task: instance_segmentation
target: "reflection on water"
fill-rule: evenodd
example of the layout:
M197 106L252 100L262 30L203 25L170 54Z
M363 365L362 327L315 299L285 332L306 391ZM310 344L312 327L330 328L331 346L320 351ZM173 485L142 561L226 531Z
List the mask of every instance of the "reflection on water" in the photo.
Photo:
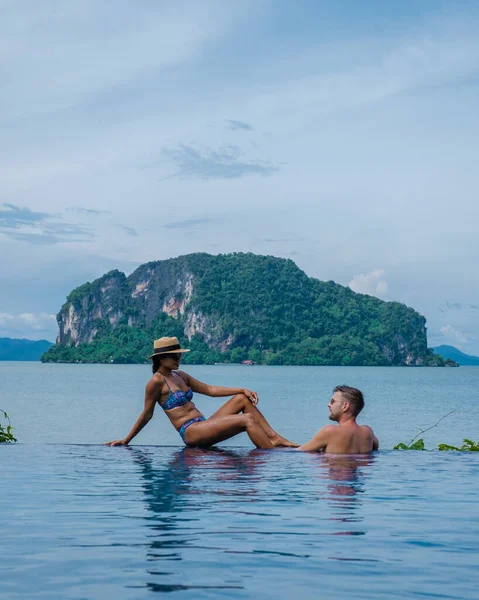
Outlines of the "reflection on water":
M89 598L143 599L155 592L174 593L175 599L246 598L346 598L354 591L354 597L375 600L396 597L476 598L478 523L476 513L479 473L479 457L453 454L384 452L371 456L336 456L300 453L293 450L261 451L231 448L210 450L151 447L110 448L94 446L19 446L0 449L4 490L9 492L0 496L2 530L1 593L10 600L57 600Z
M201 547L197 544L199 515L189 518L181 514L189 509L188 503L193 511L201 511L204 493L201 483L206 472L214 482L214 486L208 485L208 494L216 497L214 502L219 503L229 496L241 495L243 501L255 494L255 469L262 461L262 452L252 451L245 455L229 450L216 448L205 450L194 448L184 448L173 453L172 457L163 468L155 468L151 452L137 448L129 448L135 463L139 467L144 483L145 501L151 514L147 519L151 531L148 535L151 540L147 557L148 561L182 561L182 549L189 548L216 550L218 548ZM151 590L160 592L193 589L242 589L242 585L204 585L162 584L147 582L146 586ZM225 490L225 484L240 480L248 482L239 489ZM168 576L175 574L171 571L148 569L149 576ZM197 497L201 497L202 501L198 504Z
M244 517L282 517L276 513L264 512L259 508L264 501L277 502L276 493L268 496L267 481L271 474L271 459L276 464L285 460L294 465L293 451L272 453L254 450L247 452L216 448L208 450L189 448L174 451L166 464L155 466L153 451L139 448L127 448L143 479L144 498L149 514L147 518L149 546L146 560L166 565L172 561L192 560L187 555L189 550L220 552L224 554L269 554L307 558L311 555L272 548L243 549L241 544L224 546L224 537L244 536L245 530L262 539L279 533L264 530L257 533L251 528L237 523L238 514ZM330 511L328 520L346 523L361 522L361 495L364 491L367 470L373 467L375 458L371 456L345 456L313 455L314 470L312 480L316 479L322 488L316 499L324 514L326 504ZM190 589L242 589L241 574L235 574L240 578L237 585L197 585L174 582L170 584L147 581L146 586L153 591L174 591ZM215 514L229 514L229 520L224 531L208 531L202 525L202 511L210 512L213 507ZM174 577L180 571L166 567L146 570L150 577ZM327 531L328 535L357 536L366 534L360 529ZM311 496L297 496L293 493L294 504L311 503ZM208 537L223 540L219 545L207 544ZM245 503L253 503L254 508L245 510ZM280 499L286 496L283 482ZM283 481L282 475L278 473L278 481ZM239 499L241 506L236 507Z
M376 455L350 456L342 456L324 455L321 465L321 469L325 473L321 476L326 480L326 486L328 493L324 498L329 502L332 509L331 519L346 522L356 522L361 521L360 509L361 505L361 496L364 492L368 469L373 467ZM350 535L360 535L364 532L349 532ZM345 536L347 532L339 532Z

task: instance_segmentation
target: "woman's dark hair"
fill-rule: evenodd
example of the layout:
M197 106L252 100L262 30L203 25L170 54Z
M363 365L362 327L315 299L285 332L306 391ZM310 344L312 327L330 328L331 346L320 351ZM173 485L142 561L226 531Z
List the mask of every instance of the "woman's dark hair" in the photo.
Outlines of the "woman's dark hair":
M157 372L161 365L161 358L163 358L159 355L160 356L154 356L152 359L152 373L154 374Z
M337 392L341 392L344 397L346 401L350 403L353 414L356 418L363 408L365 404L363 394L359 389L352 387L344 385L339 385L334 388L333 393Z
M161 365L161 360L165 358L174 358L182 355L172 352L174 353L164 353L160 355L154 356L153 355L152 361L153 359L152 371L154 375L157 372Z

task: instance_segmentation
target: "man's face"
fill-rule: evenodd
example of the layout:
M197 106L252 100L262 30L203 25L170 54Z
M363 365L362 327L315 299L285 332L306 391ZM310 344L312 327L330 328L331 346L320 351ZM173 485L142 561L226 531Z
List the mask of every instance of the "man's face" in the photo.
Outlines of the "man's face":
M330 411L329 418L330 420L338 422L342 413L343 413L343 408L345 401L343 397L341 392L337 391L339 392L335 392L328 405Z

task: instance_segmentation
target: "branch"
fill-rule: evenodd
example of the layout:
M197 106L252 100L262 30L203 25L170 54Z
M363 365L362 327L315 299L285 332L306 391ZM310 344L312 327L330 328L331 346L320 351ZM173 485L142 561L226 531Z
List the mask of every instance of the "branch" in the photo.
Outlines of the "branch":
M426 432L435 427L445 418L451 414L455 412L455 410L453 410L448 413L442 417L433 425L423 430L421 429L419 433L414 437L411 439L408 445L411 445L418 436Z

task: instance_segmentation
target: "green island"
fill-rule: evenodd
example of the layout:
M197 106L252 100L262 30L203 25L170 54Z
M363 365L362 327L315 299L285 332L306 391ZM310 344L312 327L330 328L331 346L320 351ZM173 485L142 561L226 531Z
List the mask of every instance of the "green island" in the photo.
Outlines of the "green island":
M427 346L426 319L413 309L397 302L387 302L371 296L359 294L332 281L325 282L309 277L291 260L248 253L237 253L212 256L204 252L143 264L128 277L117 269L94 281L85 283L70 293L57 316L59 331L57 343L41 356L43 362L102 363L143 363L151 351L153 339L163 336L176 336L192 351L184 356L183 363L198 364L235 363L278 365L409 366L457 366L453 360L446 361Z

